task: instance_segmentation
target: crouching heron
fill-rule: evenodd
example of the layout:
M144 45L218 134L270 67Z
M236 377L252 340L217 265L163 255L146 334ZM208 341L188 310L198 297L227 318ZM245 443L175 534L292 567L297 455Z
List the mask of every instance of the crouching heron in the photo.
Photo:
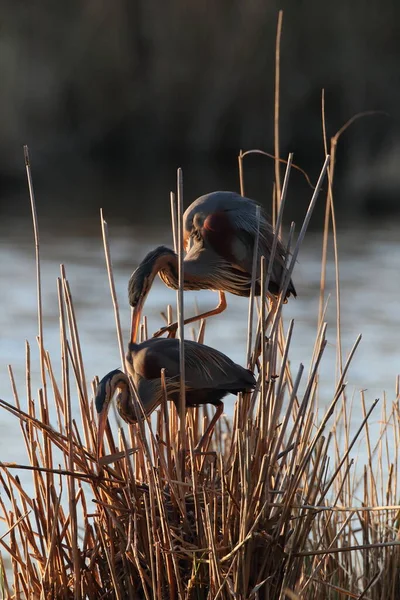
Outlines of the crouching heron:
M185 354L185 392L186 408L209 404L216 406L215 414L197 445L195 451L200 451L208 440L224 408L222 400L228 393L236 394L252 390L256 382L252 372L235 363L224 354L210 347L193 341L185 340L184 346ZM161 381L161 369L165 368L167 397L179 406L180 381L179 358L179 340L171 338L154 338L139 344L130 342L126 356L126 363L147 416L162 402L163 392ZM118 412L123 420L128 423L136 423L137 419L129 384L128 377L121 371L117 369L107 374L99 383L95 399L95 404L99 419L98 430L98 458L100 455L109 407L116 391L118 390L117 401Z

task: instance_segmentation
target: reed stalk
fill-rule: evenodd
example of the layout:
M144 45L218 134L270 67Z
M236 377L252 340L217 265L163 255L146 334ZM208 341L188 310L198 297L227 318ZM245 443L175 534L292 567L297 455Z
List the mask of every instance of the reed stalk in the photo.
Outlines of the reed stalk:
M214 431L210 448L216 455L198 456L193 451L202 429L202 413L193 408L184 420L168 400L163 372L164 398L154 418L146 418L139 397L135 396L138 424L117 432L107 427L108 458L99 467L96 450L97 429L93 406L93 387L87 384L73 295L63 266L57 282L60 331L61 377L56 376L41 333L39 363L43 365L42 388L35 393L31 385L32 358L29 343L25 348L26 378L21 390L9 367L13 401L0 398L0 407L19 421L28 459L22 464L0 462L0 514L6 530L0 537L0 590L4 598L113 598L197 600L252 598L262 600L336 600L350 598L369 600L398 600L400 593L400 510L397 472L400 431L400 396L382 400L379 436L373 437L370 423L377 410L377 400L371 403L361 394L362 418L354 428L354 412L348 402L341 402L361 336L357 338L331 392L320 399L319 371L328 341L325 306L320 313L310 368L291 364L291 349L297 334L295 321L282 321L282 297L289 281L328 164L326 160L296 244L290 236L289 276L282 283L279 300L268 310L263 299L259 310L258 331L251 346L253 358L262 355L256 390L237 399L232 420ZM262 289L265 297L271 262L259 256ZM182 252L182 191L178 182L178 251ZM108 278L113 291L113 275L107 233L102 219ZM280 224L291 160L290 156L277 220ZM18 475L30 471L33 483L27 488ZM366 448L364 465L356 449L361 440ZM206 329L204 322L194 333L202 343ZM120 310L114 297L117 330ZM182 459L182 438L188 451ZM290 301L284 311L290 317ZM183 320L183 306L177 313ZM184 439L178 435L183 425ZM42 316L43 331L47 320Z
M186 413L185 390L185 357L184 334L184 243L183 204L183 177L182 168L177 169L177 210L178 232L177 238L178 256L178 276L177 305L178 330L179 344L179 360L181 377L180 382L179 408L180 430L180 440L183 456L186 446L186 431L185 427Z

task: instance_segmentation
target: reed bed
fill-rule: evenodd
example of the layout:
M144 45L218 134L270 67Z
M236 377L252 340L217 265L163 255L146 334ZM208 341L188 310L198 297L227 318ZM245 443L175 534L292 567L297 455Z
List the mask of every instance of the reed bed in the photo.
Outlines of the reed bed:
M336 387L328 398L319 391L319 368L327 345L323 285L312 363L307 373L304 364L294 368L290 361L290 348L296 332L293 319L285 326L282 319L282 299L255 307L258 326L254 336L249 326L249 363L259 376L256 390L237 399L232 421L224 420L215 431L206 457L192 452L209 416L206 408L187 411L184 438L187 452L183 454L179 418L175 406L165 400L153 418L129 427L129 439L123 430L106 430L106 450L110 459L99 466L96 455L97 419L92 405L96 379L88 387L72 295L63 266L57 282L62 366L61 379L55 376L51 357L44 344L40 275L40 243L28 154L26 160L32 202L37 258L39 343L42 386L36 397L31 388L30 344L26 344L26 390L18 389L10 366L13 401L0 400L1 407L15 416L21 426L21 442L26 445L27 463L22 465L0 463L1 509L8 530L0 539L0 588L4 598L92 598L194 600L242 599L277 600L320 599L397 600L400 596L400 513L398 485L399 389L393 402L381 401L379 438L374 440L370 423L378 401L368 405L363 393L351 402L346 395L346 377L361 337L339 367ZM296 245L292 245L289 267L291 272L328 164L327 158ZM276 226L280 228L292 157L288 166L276 212ZM118 328L118 304L115 297L106 228L102 219L109 276ZM17 474L23 468L32 472L33 493L26 492ZM263 290L267 289L271 266L260 256ZM360 428L354 432L351 419L355 404L363 410ZM357 446L361 441L368 451L366 465L357 464ZM72 418L72 404L79 404L80 420ZM203 342L205 331L203 322L196 335ZM339 316L337 346L341 343ZM327 211L332 201L329 185ZM290 280L282 281L282 293Z

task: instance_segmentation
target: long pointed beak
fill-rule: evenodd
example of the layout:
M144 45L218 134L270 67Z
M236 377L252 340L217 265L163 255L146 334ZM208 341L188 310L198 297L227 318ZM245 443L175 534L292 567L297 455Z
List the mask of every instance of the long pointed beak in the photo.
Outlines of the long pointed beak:
M103 441L107 420L108 412L110 403L105 403L103 408L101 412L98 416L98 421L97 444L97 458L100 459L102 455L102 451Z
M131 333L131 343L136 343L137 335L139 327L140 322L143 303L141 299L135 308L134 308L132 312Z

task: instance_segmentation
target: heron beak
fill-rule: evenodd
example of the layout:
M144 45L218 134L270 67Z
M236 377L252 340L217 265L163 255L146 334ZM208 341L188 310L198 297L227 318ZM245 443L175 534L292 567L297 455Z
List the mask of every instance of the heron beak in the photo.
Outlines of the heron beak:
M102 455L102 444L104 436L106 426L107 422L108 410L109 410L110 402L105 400L102 410L98 415L98 421L97 444L97 458L100 459Z
M143 304L143 299L141 299L132 312L131 333L131 343L136 343L137 335L140 323L141 315Z

